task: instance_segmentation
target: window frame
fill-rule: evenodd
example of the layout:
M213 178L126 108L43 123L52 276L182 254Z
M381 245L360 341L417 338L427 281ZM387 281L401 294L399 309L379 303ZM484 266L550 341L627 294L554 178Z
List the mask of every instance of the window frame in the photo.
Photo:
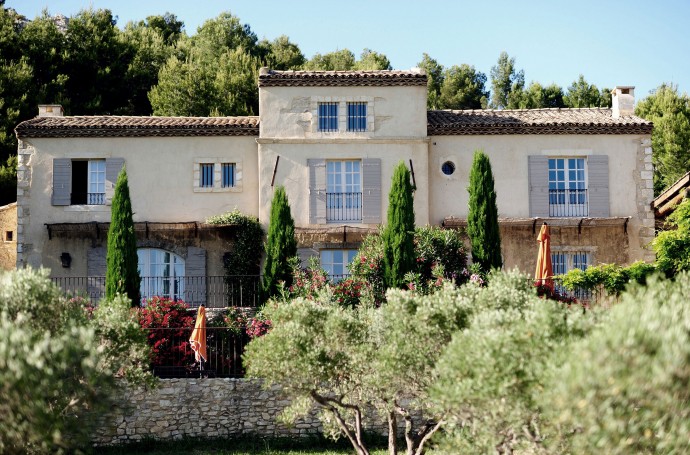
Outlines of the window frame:
M350 101L346 103L347 107L347 132L367 132L367 101Z
M362 222L363 172L363 164L361 159L344 159L340 160L326 160L326 223Z
M230 160L226 157L198 157L193 160L192 180L193 184L193 192L198 193L221 192L243 192L242 177L242 159ZM208 186L201 186L202 180L202 165L213 165L212 178L212 184ZM226 186L224 171L227 166L232 167L231 177L232 185Z
M221 169L221 188L231 188L235 186L235 167L236 167L235 163L228 162L220 163Z
M319 259L321 267L326 273L332 282L338 282L347 279L350 275L349 266L354 259L358 251L357 249L341 248L324 248L319 251ZM340 254L340 260L336 262L336 255ZM341 271L344 273L335 273L335 271ZM334 267L340 267L339 269L335 269Z
M330 101L318 102L318 132L339 132L339 103Z
M586 156L549 156L547 163L548 208L550 217L584 217L589 216L588 175L588 161ZM561 162L563 167L558 167Z
M165 249L144 247L146 248L137 248L138 270L141 278L140 291L142 300L156 296L169 298L177 300L184 300L185 294L185 280L186 274L185 263L185 259L173 252ZM152 267L162 267L160 275L155 272L151 273ZM142 266L146 268L145 274L142 270ZM152 290L160 288L161 292Z

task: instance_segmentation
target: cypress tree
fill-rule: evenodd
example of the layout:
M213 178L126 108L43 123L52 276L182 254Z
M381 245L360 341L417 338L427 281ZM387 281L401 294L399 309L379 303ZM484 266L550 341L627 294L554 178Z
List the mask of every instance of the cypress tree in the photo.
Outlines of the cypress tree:
M286 286L290 286L292 282L292 271L288 260L297 255L297 245L295 237L295 227L287 196L283 186L277 186L272 202L267 239L265 247L266 259L264 264L262 290L265 298L269 298L277 295L280 281L284 281Z
M415 217L414 213L412 187L410 180L410 173L404 163L400 162L395 169L392 179L387 217L387 224L383 231L382 235L384 246L384 281L387 288L402 287L404 275L413 270L415 261L414 242Z
M479 265L484 272L488 272L493 268L502 268L502 263L500 238L494 181L489 158L481 149L475 152L469 179L470 183L468 190L469 194L469 210L467 224L467 230L471 245L473 262Z
M106 276L106 299L112 299L117 294L125 294L132 302L132 306L139 306L140 300L140 278L138 270L138 261L132 209L129 192L127 172L123 167L118 177L113 196L111 210L111 221L107 239Z

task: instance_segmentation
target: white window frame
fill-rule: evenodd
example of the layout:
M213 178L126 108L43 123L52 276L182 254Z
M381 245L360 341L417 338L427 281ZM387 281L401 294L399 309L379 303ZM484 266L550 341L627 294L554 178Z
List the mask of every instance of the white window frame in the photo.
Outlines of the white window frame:
M589 216L589 206L587 161L586 157L580 156L550 156L548 160L549 216L560 217L576 217Z
M327 222L341 223L344 222L362 222L362 160L326 160L326 218Z
M154 248L141 248L137 250L139 275L141 276L140 293L142 299L146 299L156 296L174 299L184 299L185 285L185 260L180 256L167 250Z
M349 267L357 253L357 249L321 249L319 253L321 267L328 275L333 282L338 282L350 276Z
M87 167L87 205L105 205L105 187L106 165L106 159L101 159L93 160L89 159Z
M215 157L201 157L193 159L193 168L192 172L193 184L193 192L198 193L233 192L242 192L242 160L228 160L227 158ZM205 187L201 186L201 178L202 164L213 164L213 181L211 186ZM233 165L233 186L223 186L223 170L225 165Z

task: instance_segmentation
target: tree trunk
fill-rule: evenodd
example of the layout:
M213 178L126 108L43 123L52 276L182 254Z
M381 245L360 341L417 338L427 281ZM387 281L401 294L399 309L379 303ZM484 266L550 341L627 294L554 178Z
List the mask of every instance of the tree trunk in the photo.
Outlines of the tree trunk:
M396 416L394 411L388 411L388 443L389 455L397 455L397 423Z

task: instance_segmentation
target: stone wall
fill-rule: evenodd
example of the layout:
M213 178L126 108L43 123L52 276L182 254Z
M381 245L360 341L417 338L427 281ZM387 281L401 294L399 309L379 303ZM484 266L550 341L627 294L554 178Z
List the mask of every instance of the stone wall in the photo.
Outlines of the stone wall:
M181 439L185 437L218 438L254 435L260 437L301 437L318 433L323 429L314 412L290 427L277 423L277 417L289 403L278 387L264 390L258 380L222 378L204 378L200 379L161 379L158 388L147 391L141 388L125 390L120 400L121 405L116 408L106 417L94 436L93 443L100 446L130 443L150 438L166 440ZM382 421L367 429L383 433L386 429L386 424Z
M14 270L16 266L17 250L17 203L11 203L0 207L0 270Z

